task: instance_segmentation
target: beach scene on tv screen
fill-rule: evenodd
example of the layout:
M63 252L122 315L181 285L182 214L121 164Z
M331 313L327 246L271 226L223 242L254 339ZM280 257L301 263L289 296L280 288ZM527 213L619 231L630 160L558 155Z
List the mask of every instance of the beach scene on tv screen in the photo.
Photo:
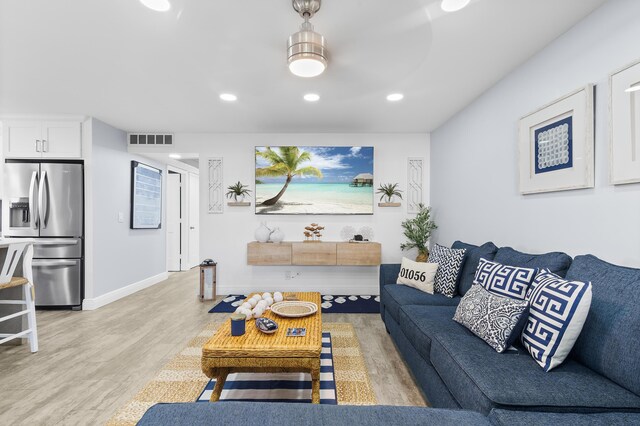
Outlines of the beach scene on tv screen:
M255 156L256 160L255 185L256 214L373 214L374 189L373 184L373 147L344 147L268 146L256 148Z

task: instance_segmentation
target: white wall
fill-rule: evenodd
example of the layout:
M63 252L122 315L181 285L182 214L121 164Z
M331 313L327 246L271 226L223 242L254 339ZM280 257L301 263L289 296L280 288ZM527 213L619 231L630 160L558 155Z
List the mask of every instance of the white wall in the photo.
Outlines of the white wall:
M374 168L375 184L390 182L399 182L402 189L406 191L407 173L407 157L424 157L427 165L429 161L429 136L424 134L176 134L173 150L177 152L200 152L200 258L214 258L218 263L218 294L241 293L259 290L300 290L342 293L377 294L378 267L256 267L246 265L246 244L254 239L254 232L263 220L282 229L288 241L301 241L303 228L314 221L326 226L324 240L340 240L340 232L343 226L350 225L356 228L367 225L374 229L376 241L382 242L383 262L399 262L403 254L398 247L403 240L400 222L408 217L405 202L401 208L378 208L376 203L373 216L258 216L254 214L253 198L251 207L225 207L224 214L208 214L208 180L207 157L224 157L224 183L225 187L239 180L255 189L254 180L255 161L254 156L254 147L268 145L347 146L374 146ZM429 204L429 173L426 169L424 201ZM299 272L301 275L289 281L285 280L285 271Z
M435 240L447 244L459 239L478 244L492 239L498 245L511 245L518 249L536 252L561 250L573 255L592 253L608 261L640 267L640 185L612 186L608 183L609 166L608 149L608 74L640 58L640 0L611 0L492 88L447 123L432 133L432 202L439 227ZM591 189L522 196L518 192L517 129L519 118L561 96L589 83L596 83L596 188Z
M130 205L131 161L136 160L164 170L164 166L153 161L127 152L126 133L96 119L91 119L92 132L91 159L87 161L91 175L87 189L87 196L93 201L92 216L88 222L92 228L92 232L87 234L91 246L92 274L88 278L91 288L84 307L91 309L110 302L139 289L166 278L166 236L165 229L151 230L130 230ZM124 213L124 222L118 222L118 212Z

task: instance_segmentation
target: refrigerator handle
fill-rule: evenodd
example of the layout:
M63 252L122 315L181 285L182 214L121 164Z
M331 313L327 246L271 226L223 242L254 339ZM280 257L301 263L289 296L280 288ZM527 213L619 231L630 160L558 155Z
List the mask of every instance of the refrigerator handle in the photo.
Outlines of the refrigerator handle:
M48 208L48 197L47 199L47 203L45 208L45 185L48 183L47 178L47 174L46 170L41 172L42 174L39 185L39 195L38 197L39 213L41 230L42 229L46 228L46 215Z
M34 171L31 178L29 190L29 201L30 225L33 229L37 229L38 225L38 209L36 203L35 196L36 198L35 191L38 184L38 172Z

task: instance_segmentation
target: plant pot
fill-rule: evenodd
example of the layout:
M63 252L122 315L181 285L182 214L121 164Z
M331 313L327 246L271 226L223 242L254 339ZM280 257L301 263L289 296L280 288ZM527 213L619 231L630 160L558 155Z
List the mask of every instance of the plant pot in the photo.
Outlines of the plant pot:
M426 263L428 259L429 254L428 250L424 251L421 251L416 258L416 262L419 262Z

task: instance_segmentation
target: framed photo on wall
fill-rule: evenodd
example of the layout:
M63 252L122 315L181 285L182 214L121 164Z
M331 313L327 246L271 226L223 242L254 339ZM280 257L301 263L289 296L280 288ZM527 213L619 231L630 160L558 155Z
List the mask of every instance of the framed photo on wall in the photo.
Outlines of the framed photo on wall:
M130 229L160 229L162 217L162 171L158 169L136 161L131 161L131 216Z
M610 75L609 83L610 91L610 181L614 185L640 182L640 60Z
M589 188L594 187L594 85L589 85L556 100L520 119L519 130L519 186L521 194L527 194Z

